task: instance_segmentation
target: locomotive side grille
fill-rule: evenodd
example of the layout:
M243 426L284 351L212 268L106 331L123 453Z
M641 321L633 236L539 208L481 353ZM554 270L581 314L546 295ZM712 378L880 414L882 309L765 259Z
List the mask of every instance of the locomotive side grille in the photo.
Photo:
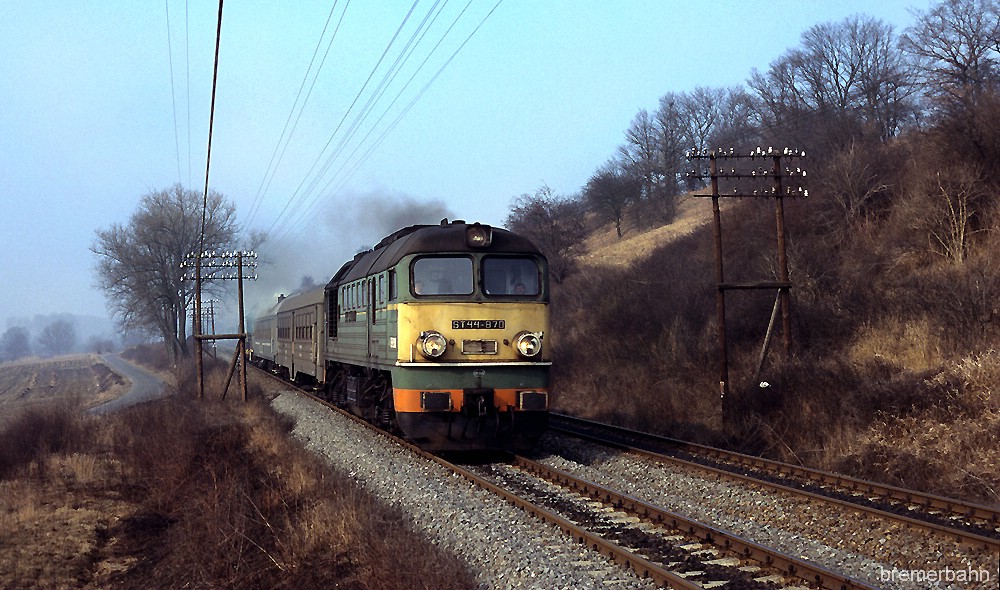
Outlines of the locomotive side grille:
M462 353L467 355L472 354L497 354L498 349L497 340L462 340Z

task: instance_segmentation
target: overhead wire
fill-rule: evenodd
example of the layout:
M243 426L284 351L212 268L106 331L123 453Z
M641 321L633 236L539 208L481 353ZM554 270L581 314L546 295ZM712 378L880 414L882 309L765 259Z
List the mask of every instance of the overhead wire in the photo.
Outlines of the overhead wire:
M166 23L168 47L168 60L169 64L172 105L174 128L176 158L178 183L181 184L181 162L179 150L179 140L177 114L175 90L175 85L173 69L172 46L170 28L169 5L169 0L165 0Z
M316 193L307 206L302 208L297 218L290 223L286 234L301 224L303 219L309 217L321 201L322 195L343 171L350 161L364 145L396 104L452 31L471 5L474 0L469 0L442 35L435 45L413 72L409 78L365 135L356 145L350 154L346 157L341 165L320 192ZM413 46L407 55L407 59L412 55L417 47ZM434 17L435 21L443 10L443 6ZM366 157L375 150L370 149L365 152ZM381 135L382 139L387 136L387 131ZM398 73L398 69L393 75L393 80ZM425 30L420 39L429 31ZM359 166L355 166L352 171L356 170ZM396 126L392 125L388 131ZM401 116L396 119L401 120Z
M308 91L300 106L299 101L308 80L320 48L338 4L338 0L334 0L327 18L292 106L267 168L263 176L243 227L250 226L271 184L294 134L306 105L339 31L351 1L346 2L335 29L328 42L326 51L313 77ZM291 126L291 131L288 130L294 115L296 121ZM295 117L296 107L298 107L298 115Z
M490 11L422 88L417 94L397 116L389 126L385 128L376 140L355 163L351 170L337 190L341 189L346 182L354 173L381 144L391 131L397 126L434 82L496 9L503 0L498 0L494 8ZM423 67L445 39L448 34L474 0L469 0L469 2L425 59L420 65L376 122L339 169L337 175L341 172L388 114L398 101ZM335 177L323 189L327 190Z
M403 95L413 81L451 32L474 0L470 0L461 11L395 97L376 122L348 156L334 175L326 184L321 192L314 195L308 206L301 208L297 217L278 238L276 242L282 242L298 227L306 220L311 218L312 213L321 202L325 192L343 171L357 153ZM337 189L339 191L406 116L455 58L500 6L503 0L498 0L493 7L416 95L396 117L391 124L382 131L377 140L368 147L361 158L357 159L347 174L343 175Z
M435 20L440 11L435 14L435 10L442 0L436 0L424 18L418 25L394 61L353 120L351 124L343 134L335 147L306 189L305 196L313 193L334 162L346 148L346 144L355 136L364 121L374 108L374 104L383 96L390 83L394 81L400 70L415 50L415 42L423 38L422 32L426 35L426 27ZM447 0L442 7L447 4Z
M190 90L190 48L189 5L189 1L185 0L185 50L186 72L187 121L187 140L188 148L187 152L188 158L188 187L192 182L192 151L191 128L191 113Z
M369 74L365 81L328 140L313 163L303 180L287 202L266 232L266 234L271 234L273 230L289 210L291 206L301 199L300 194L302 188L313 174L313 172L355 106L368 85L394 44L399 35L411 16L419 0L415 0L411 7Z

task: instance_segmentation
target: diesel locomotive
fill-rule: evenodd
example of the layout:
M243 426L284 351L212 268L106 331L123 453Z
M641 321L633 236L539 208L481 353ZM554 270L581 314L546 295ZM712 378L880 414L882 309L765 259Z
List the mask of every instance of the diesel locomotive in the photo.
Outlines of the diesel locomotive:
M257 364L298 382L314 384L323 397L384 428L399 431L420 447L433 451L508 449L524 450L533 446L546 427L549 404L550 347L545 344L549 328L547 263L542 253L527 239L507 230L477 223L442 220L441 225L416 225L400 229L342 266L325 286L284 298L267 314L255 320L251 356Z

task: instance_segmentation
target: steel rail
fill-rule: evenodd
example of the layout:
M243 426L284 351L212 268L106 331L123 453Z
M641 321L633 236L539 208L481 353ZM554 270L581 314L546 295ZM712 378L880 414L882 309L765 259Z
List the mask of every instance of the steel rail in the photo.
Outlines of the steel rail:
M613 562L633 571L638 576L651 579L661 586L678 590L703 590L703 585L690 581L661 567L594 533L581 528L570 521L506 490L473 473L375 426L323 399L292 385L296 392L321 404L341 415L398 444L427 460L432 461L481 488L499 496L509 503L544 521L554 525L580 543L610 558Z
M531 473L629 512L654 523L667 526L694 536L723 550L737 554L741 557L781 571L785 575L816 584L821 588L831 590L873 589L874 587L862 581L851 578L807 561L769 548L738 536L698 522L593 482L582 479L560 470L518 455L515 459L515 465Z
M995 538L900 514L783 484L669 455L565 427L559 427L558 421L605 430L629 436L641 437L657 442L694 450L714 457L746 462L767 470L779 473L796 473L800 471L808 477L820 477L824 472L732 452L697 444L559 414L550 414L549 428L601 444L613 446L651 458L658 461L679 464L737 480L751 483L867 513L889 520L900 522L915 528L947 536L959 543L994 551L1000 550L1000 539ZM952 514L964 517L970 513L991 523L997 523L998 512L988 507L878 484L835 474L828 474L833 478L840 478L860 487L870 484L872 488L861 488L873 490L881 487L899 494L909 494L912 503L925 505L932 501L962 508ZM927 498L924 503L917 500Z

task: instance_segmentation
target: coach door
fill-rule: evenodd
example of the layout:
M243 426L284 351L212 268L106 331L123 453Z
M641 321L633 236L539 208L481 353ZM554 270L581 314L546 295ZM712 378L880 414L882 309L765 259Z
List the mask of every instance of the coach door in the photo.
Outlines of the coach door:
M385 323L384 312L381 312L381 306L384 306L384 276L380 275L367 279L368 296L368 358L373 363L377 363L380 356L380 349L385 338Z

